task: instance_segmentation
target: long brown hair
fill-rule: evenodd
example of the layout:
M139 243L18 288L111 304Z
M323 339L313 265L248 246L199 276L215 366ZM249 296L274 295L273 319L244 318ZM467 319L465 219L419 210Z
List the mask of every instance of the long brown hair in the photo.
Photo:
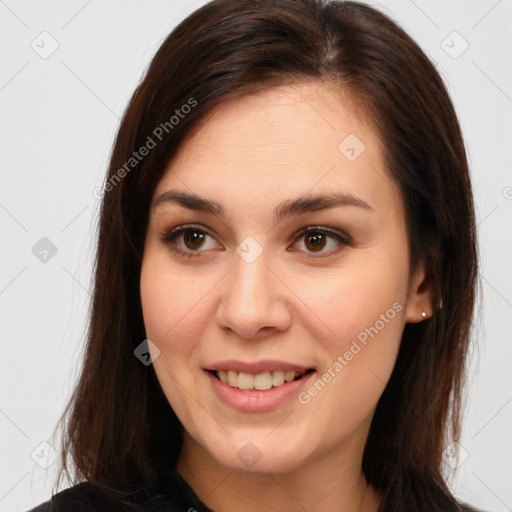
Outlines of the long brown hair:
M174 29L157 51L124 114L113 149L101 204L93 299L83 365L76 389L62 416L62 469L71 481L87 481L113 496L124 496L153 480L160 469L174 470L182 445L182 427L165 397L151 365L145 367L134 355L134 349L146 338L139 291L140 272L150 202L157 183L178 148L209 110L228 99L280 84L304 81L332 82L351 97L373 124L382 140L388 170L400 187L405 207L413 267L420 257L425 257L437 304L432 319L406 326L393 373L377 405L363 457L363 470L368 482L383 494L381 511L416 510L460 510L442 475L442 452L448 439L455 442L460 436L463 388L477 273L476 234L471 186L463 141L453 106L437 70L417 45L394 21L371 7L354 2L311 0L214 0L194 12ZM143 146L149 149L144 156L134 156Z

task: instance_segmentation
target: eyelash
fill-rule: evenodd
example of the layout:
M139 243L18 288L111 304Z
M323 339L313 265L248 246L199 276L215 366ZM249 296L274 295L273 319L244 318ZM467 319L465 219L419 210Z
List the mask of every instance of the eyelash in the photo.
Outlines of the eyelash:
M308 256L315 259L330 256L340 251L343 246L348 246L352 245L352 241L348 235L336 232L321 226L309 226L304 228L294 235L295 242L296 241L308 234L322 234L333 239L339 243L339 246L334 250L316 253L314 252L307 252ZM178 226L172 229L161 238L161 242L169 246L172 252L182 257L199 257L203 251L182 250L178 246L175 240L178 236L191 231L208 235L214 238L211 233L198 225L188 224Z

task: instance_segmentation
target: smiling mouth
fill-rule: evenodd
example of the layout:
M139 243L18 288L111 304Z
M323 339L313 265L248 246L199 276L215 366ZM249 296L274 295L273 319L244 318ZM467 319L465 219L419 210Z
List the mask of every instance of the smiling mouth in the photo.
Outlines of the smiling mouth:
M302 379L305 376L315 371L314 368L302 371L286 371L282 370L270 371L266 371L258 374L254 374L243 372L239 372L232 370L209 370L209 372L219 380L231 387L249 391L255 390L260 391L265 391L273 388L282 386L294 381Z

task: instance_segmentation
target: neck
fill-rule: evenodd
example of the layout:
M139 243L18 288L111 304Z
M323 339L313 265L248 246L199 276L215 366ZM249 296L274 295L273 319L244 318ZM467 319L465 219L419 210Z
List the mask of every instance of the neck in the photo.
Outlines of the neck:
M348 450L340 449L325 455L296 470L286 473L278 473L234 472L221 465L189 435L185 434L183 449L177 467L178 473L185 479L203 503L216 512L225 512L235 510L243 510L247 512L265 511L316 512L378 512L381 496L366 482L361 465L363 446Z

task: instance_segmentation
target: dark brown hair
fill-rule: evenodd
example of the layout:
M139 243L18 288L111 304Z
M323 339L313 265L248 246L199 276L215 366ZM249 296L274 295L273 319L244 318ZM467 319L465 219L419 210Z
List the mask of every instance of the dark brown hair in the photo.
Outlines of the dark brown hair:
M226 100L277 85L313 81L336 84L372 122L382 142L388 170L400 187L406 213L413 267L420 257L425 257L436 300L433 317L421 323L406 325L393 373L377 405L363 457L363 470L369 483L383 494L382 510L460 510L442 475L442 453L446 442L459 439L466 360L474 304L477 263L473 201L464 145L453 105L437 71L418 46L396 23L372 7L353 2L310 0L214 0L194 12L174 29L157 51L124 114L112 152L100 217L93 300L83 365L77 387L62 417L63 439L62 469L72 481L85 480L115 496L144 487L162 467L173 470L181 450L182 428L161 389L152 366L144 366L134 355L134 349L146 338L139 291L140 270L151 199L156 186L178 147L211 109ZM127 167L135 151L148 144L148 136L157 142L144 158Z

